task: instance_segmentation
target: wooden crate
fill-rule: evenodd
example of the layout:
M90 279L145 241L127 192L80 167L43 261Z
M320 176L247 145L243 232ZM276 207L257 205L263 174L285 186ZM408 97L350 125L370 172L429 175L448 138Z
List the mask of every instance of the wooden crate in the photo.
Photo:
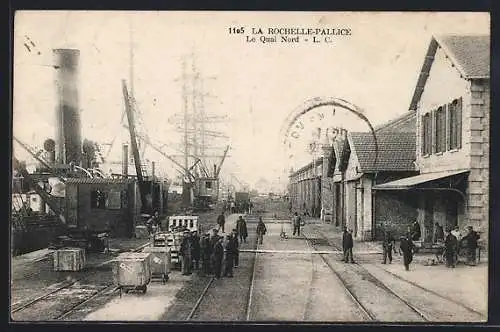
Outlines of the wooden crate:
M78 271L82 270L85 266L85 249L81 248L61 248L54 251L53 255L53 259L54 271Z
M122 287L140 287L145 286L151 281L150 253L122 253L114 260L113 269L113 278L116 285Z

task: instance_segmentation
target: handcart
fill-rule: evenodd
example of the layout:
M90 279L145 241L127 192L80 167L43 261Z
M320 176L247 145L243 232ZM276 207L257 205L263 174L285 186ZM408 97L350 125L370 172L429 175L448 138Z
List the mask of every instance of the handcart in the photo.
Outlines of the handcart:
M117 287L120 291L120 297L124 290L126 294L130 291L139 291L143 293L147 292L147 286L151 280L151 265L150 253L122 253L115 259L113 267L113 278Z
M171 261L170 250L164 246L162 247L149 246L144 248L142 252L150 254L150 260L151 276L152 280L161 280L164 285L169 279L169 275L171 268Z

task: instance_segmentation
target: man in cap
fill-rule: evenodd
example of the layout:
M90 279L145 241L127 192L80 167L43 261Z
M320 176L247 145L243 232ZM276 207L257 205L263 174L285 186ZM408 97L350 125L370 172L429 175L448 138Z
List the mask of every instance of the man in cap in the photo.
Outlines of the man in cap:
M353 245L353 240L351 232L346 228L348 227L344 227L344 230L342 236L342 244L344 256L343 261L347 263L347 262L354 263L352 251Z
M210 261L211 256L213 247L210 242L210 233L206 232L203 236L201 240L200 246L202 263L203 273L205 275L210 275L212 272Z
M467 263L470 265L476 265L476 250L478 247L478 241L480 237L480 235L475 231L474 231L472 226L467 226L467 234L461 239L461 243L467 248Z
M199 269L199 264L201 251L200 244L200 236L199 238L198 233L196 230L192 231L192 256L193 268L197 270Z
M392 262L392 253L393 249L395 252L395 240L390 229L389 229L388 225L382 225L383 231L383 260L382 264L386 264L388 258L390 265Z
M403 257L403 261L405 268L406 272L407 271L409 270L409 266L413 259L413 255L414 245L411 239L411 235L406 235L408 236L401 236L400 239L400 253Z
M219 231L221 228L223 233L224 233L225 223L225 217L223 212L221 212L217 219L217 223L219 226Z
M446 266L449 267L455 268L456 264L456 259L458 247L458 241L456 237L456 236L451 233L451 229L447 228L445 233L444 248L444 255L446 263Z
M241 215L240 215L236 223L236 226L237 234L239 237L240 241L245 242L248 235L246 222Z
M222 264L224 252L223 243L223 238L217 236L217 241L214 246L213 248L212 255L212 264L214 271L215 276L218 280L221 276L222 268Z
M183 232L183 239L180 247L180 251L179 253L181 257L181 267L182 275L188 275L192 273L191 271L192 263L192 242L191 233L187 230Z

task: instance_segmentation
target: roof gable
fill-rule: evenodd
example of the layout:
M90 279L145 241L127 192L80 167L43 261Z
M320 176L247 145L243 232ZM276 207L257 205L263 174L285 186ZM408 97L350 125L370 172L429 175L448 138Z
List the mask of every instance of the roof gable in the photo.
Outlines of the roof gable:
M415 171L416 169L414 162L416 158L416 137L415 133L399 132L376 133L377 144L375 144L375 140L371 132L353 132L348 134L349 138L349 142L352 147L352 151L356 154L360 167L360 172L393 171ZM375 156L378 157L375 164Z
M444 35L442 36L433 36L429 44L427 52L421 69L410 105L409 110L416 110L417 104L421 97L438 47L442 48L445 54L457 68L463 78L468 79L488 79L490 76L490 35Z

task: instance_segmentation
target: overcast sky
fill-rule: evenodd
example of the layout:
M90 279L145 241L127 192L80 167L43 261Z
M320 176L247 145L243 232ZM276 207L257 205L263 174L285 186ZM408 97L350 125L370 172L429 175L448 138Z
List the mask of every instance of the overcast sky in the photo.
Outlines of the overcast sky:
M181 135L167 119L182 111L181 76L183 55L194 53L197 69L207 78L204 83L206 113L228 115L228 123L209 126L210 130L224 132L229 138L210 142L218 148L214 152L221 154L225 143L231 145L230 155L223 167L223 172L235 174L239 179L252 185L262 177L271 182L287 183L285 171L292 166L298 167L307 162L306 142L291 160L285 156L280 129L288 115L309 99L322 96L342 98L362 108L373 125L380 124L407 112L416 81L432 34L489 34L489 15L485 13L355 13L199 12L41 12L17 12L15 19L14 62L14 135L33 145L41 146L45 138L54 136L55 96L52 48L76 48L81 51L79 85L83 137L103 143L110 142L117 136L111 157L119 162L121 142L128 139L127 132L121 129L120 120L124 107L120 80L129 78L131 34L134 42L134 91L143 117L143 128L155 142L166 144L165 151L170 154L179 154ZM270 27L347 28L351 30L351 36L334 37L334 43L247 43L245 39L252 27L266 29ZM176 176L172 163L147 149L145 158L156 160L159 170L171 177ZM229 34L228 27L245 27L245 35ZM343 122L347 130L364 130L353 123ZM28 37L36 45L28 51L24 45ZM26 155L16 148L15 154L24 159Z

